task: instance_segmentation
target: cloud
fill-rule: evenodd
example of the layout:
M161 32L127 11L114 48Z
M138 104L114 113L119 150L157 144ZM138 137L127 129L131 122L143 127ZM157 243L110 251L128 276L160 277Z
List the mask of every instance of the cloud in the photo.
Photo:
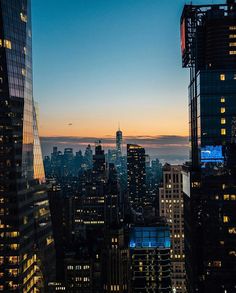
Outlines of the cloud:
M139 144L146 149L146 153L150 155L152 158L157 157L163 161L167 161L171 163L177 163L186 161L188 158L189 146L188 141L188 137L184 136L168 135L161 135L159 136L128 136L124 137L124 148L126 148L125 145L131 143L135 144ZM89 143L93 147L96 141L101 140L103 145L104 149L115 148L115 138L111 136L106 136L101 138L91 137L73 137L63 136L60 137L41 137L42 150L44 155L49 155L52 151L52 146L57 146L59 150L63 151L67 147L73 148L75 152L79 150L85 151L84 150Z

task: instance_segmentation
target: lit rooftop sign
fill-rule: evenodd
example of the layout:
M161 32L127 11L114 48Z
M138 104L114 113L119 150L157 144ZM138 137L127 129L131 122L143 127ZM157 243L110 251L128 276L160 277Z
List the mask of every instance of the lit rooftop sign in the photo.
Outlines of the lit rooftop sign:
M135 227L131 232L130 243L130 247L131 249L140 248L146 248L144 249L153 248L170 248L170 232L168 227Z

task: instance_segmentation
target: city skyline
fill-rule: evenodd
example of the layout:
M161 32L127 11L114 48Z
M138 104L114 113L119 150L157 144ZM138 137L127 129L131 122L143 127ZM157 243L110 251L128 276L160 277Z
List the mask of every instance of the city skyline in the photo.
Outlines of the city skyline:
M177 163L182 163L188 160L189 148L189 144L187 136L146 136L125 136L124 134L123 148L126 149L125 145L129 143L139 144L147 150L147 154L152 158L159 158L162 162ZM59 150L63 152L65 148L73 148L75 152L79 150L85 151L88 144L90 144L94 150L95 142L100 138L96 137L41 137L41 140L43 155L47 156L51 154L53 146L57 146ZM103 137L101 142L105 150L111 149L115 149L115 135Z
M45 11L45 1L36 1L32 2L33 24L35 98L40 104L40 135L44 137L56 136L83 137L105 137L113 134L117 127L119 120L126 136L148 136L171 135L188 136L187 109L187 93L185 85L189 82L187 73L181 69L181 64L179 40L179 22L182 6L187 1L181 0L171 4L164 1L143 0L109 1L105 0L97 1L70 1L70 7L65 0L58 1L50 0ZM168 11L169 17L165 17L163 11ZM205 2L195 0L196 5Z

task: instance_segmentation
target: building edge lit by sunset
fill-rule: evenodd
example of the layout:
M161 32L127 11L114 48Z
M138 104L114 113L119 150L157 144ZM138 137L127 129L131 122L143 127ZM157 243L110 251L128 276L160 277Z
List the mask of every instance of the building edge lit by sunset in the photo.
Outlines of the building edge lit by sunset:
M33 99L32 78L32 41L31 18L31 0L0 0L0 7L0 99L1 110L0 115L0 291L7 292L44 292L45 286L54 270L54 247L51 229L51 222L45 182L44 168L42 163L41 150L38 134L37 118Z

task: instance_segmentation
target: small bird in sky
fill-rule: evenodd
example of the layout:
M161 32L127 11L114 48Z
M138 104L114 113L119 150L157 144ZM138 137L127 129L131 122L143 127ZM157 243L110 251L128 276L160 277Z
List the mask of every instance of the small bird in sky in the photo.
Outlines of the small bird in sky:
M74 124L70 123L69 122L68 126L72 126Z

